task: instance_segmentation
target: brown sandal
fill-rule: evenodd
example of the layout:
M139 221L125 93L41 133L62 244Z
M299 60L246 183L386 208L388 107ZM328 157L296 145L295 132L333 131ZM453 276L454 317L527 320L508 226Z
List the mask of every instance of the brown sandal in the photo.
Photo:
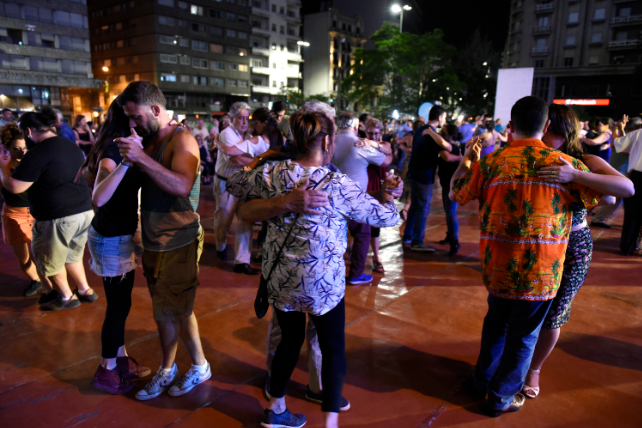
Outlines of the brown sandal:
M381 262L373 262L373 272L375 272L383 274L385 273L385 270Z

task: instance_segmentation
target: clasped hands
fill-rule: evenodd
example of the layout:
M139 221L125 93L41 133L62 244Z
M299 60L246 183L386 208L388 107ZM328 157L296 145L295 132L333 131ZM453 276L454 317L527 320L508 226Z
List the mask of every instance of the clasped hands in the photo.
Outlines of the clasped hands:
M136 132L134 128L131 128L131 135L128 137L121 137L114 139L114 142L118 144L119 151L125 162L129 164L140 161L140 160L145 154L143 150L142 138Z

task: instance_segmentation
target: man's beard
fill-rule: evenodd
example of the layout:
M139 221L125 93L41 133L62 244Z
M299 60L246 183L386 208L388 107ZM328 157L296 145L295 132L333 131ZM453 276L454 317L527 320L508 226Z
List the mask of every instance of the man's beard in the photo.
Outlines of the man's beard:
M159 124L158 120L154 119L144 126L139 126L135 128L137 134L142 137L149 137L154 135L158 132L160 127Z

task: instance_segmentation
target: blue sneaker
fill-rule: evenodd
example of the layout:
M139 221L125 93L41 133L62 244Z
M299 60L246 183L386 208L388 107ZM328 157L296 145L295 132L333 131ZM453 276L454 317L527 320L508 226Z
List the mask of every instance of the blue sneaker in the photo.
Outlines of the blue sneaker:
M373 280L373 276L363 273L363 274L357 277L349 277L347 280L348 284L354 285L365 284L369 283Z
M278 414L275 413L271 410L265 409L263 420L261 422L261 426L268 428L298 428L303 427L306 423L306 417L302 414L292 414L287 408L284 413Z
M406 237L402 238L402 243L405 244L411 244L412 242L412 238L404 238Z

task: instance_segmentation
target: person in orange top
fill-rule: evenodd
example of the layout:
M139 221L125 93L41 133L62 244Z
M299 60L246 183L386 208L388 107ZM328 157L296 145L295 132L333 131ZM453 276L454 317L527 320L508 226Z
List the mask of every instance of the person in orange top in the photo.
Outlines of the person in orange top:
M578 205L591 209L602 195L579 182L562 183L554 175L559 173L551 170L551 178L547 180L538 177L540 168L567 163L584 172L590 172L582 162L559 151L548 148L540 139L548 126L548 107L544 100L530 96L519 99L512 108L510 126L512 140L507 146L480 160L481 144L478 138L468 144L462 162L452 178L450 199L462 205L478 198L480 202L480 251L484 284L489 292L488 301L489 309L484 321L480 353L474 375L465 384L468 395L482 399L488 393L486 411L491 417L519 410L523 405L525 398L521 391L541 326L559 286L571 224L571 206Z

